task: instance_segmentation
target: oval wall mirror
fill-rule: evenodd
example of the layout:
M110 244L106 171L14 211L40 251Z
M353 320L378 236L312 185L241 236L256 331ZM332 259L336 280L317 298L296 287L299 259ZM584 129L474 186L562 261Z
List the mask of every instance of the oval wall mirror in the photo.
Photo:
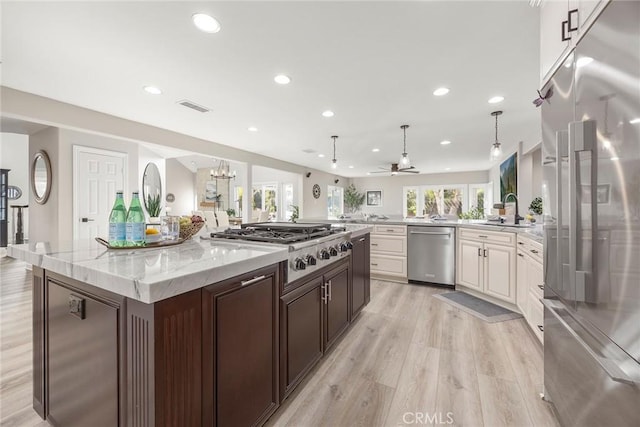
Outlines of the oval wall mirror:
M41 150L36 152L33 159L31 170L31 186L35 197L35 201L40 204L45 204L47 201L51 191L52 181L52 176L51 163L49 158L45 151Z
M142 182L143 188L143 198L145 207L150 217L157 217L160 215L161 207L162 185L160 172L157 166L153 163L148 163L145 168Z

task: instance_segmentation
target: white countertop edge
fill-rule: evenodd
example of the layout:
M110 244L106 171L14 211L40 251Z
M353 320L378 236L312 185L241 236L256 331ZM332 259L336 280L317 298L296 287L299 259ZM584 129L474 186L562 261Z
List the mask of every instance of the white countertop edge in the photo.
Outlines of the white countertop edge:
M163 275L153 274L147 278L139 280L132 277L128 277L95 267L90 259L75 261L56 258L56 252L50 255L32 252L28 248L9 246L8 251L9 256L58 274L65 276L110 292L146 303L154 303L184 293L226 280L288 259L288 247L271 247L263 253L246 259L240 259L226 264L203 268L193 264L206 263L211 260L205 258L186 265L179 269ZM237 244L226 242L218 243L227 246L248 246L245 244ZM137 250L138 255L155 249ZM172 248L164 248L164 252Z

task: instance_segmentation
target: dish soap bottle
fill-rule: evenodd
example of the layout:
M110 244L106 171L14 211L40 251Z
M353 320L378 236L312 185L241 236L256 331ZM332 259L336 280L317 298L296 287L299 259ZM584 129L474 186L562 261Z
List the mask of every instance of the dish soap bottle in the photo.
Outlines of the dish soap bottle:
M132 195L132 199L126 218L126 246L144 246L145 242L145 218L141 206L139 198L139 192L135 191Z
M109 235L108 237L109 245L113 247L121 247L126 245L126 221L127 211L125 205L122 191L118 191L116 194L116 199L110 214L109 221Z

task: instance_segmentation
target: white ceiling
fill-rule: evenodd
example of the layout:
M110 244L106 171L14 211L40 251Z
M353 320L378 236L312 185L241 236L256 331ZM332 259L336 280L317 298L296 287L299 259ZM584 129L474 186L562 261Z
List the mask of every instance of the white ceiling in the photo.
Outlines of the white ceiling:
M318 169L330 171L331 135L338 135L337 152L340 176L358 176L399 159L402 148L401 124L410 124L407 134L408 151L414 165L424 173L489 169L488 151L494 138L493 110L502 108L499 139L508 148L514 149L518 141L536 142L540 139L539 113L532 105L539 79L539 12L524 1L350 2L93 2L2 2L2 85ZM203 34L192 25L191 14L198 12L210 13L220 21L223 29L217 34ZM199 113L175 104L184 98L213 109L212 113ZM273 77L280 72L289 75L293 82L285 87L274 83ZM151 84L162 88L163 95L148 95L141 87ZM452 89L446 97L433 97L432 91L443 85ZM497 106L486 103L494 95L504 95L505 101ZM321 114L326 108L335 111L335 118L324 118ZM438 143L445 138L454 142L446 147ZM248 126L258 127L259 132L247 132Z

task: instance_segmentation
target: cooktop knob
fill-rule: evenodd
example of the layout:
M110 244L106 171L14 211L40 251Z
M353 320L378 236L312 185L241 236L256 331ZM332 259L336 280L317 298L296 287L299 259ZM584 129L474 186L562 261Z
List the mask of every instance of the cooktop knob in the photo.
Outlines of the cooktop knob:
M338 255L338 251L336 247L330 247L329 250L330 256L336 256Z
M350 241L346 241L345 243L348 249L353 249L353 243Z
M316 258L312 255L307 255L304 257L304 261L305 259L307 265L312 265L312 266L317 264L317 262Z
M347 242L342 242L339 247L341 253L342 252L347 252L349 249Z
M296 258L294 261L294 270L298 271L299 270L305 270L306 268L306 262L301 258Z
M329 259L330 258L330 254L328 250L325 248L320 251L319 258L325 260Z

